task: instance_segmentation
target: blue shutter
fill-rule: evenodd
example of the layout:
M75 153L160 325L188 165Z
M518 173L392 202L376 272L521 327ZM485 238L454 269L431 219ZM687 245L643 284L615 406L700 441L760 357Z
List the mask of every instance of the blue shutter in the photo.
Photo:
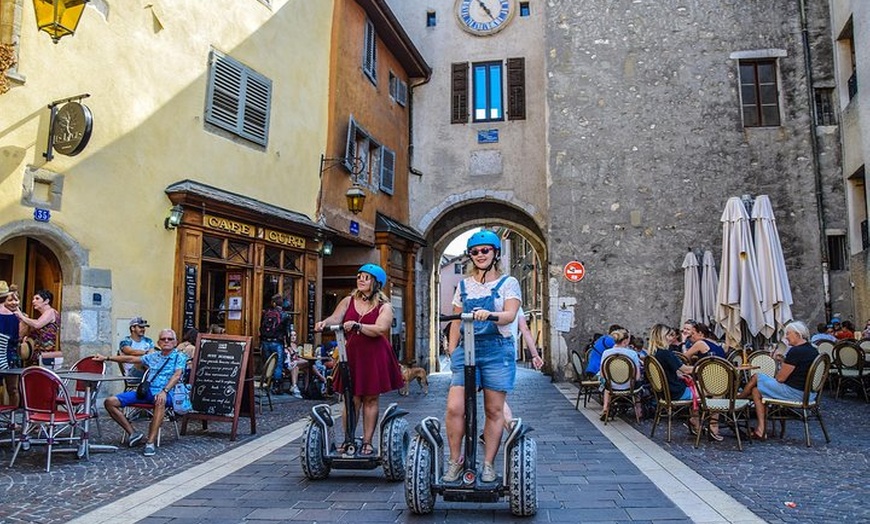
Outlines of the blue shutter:
M391 195L394 193L395 171L395 152L385 147L382 147L381 171L380 178L380 190Z
M267 146L270 115L270 106L272 82L267 78L251 70L247 70L243 100L244 100L241 136L261 145Z
M403 106L406 106L407 103L408 89L407 83L397 78L397 85L398 83L397 92L397 96L396 98L398 103Z
M376 65L377 61L376 44L376 33L373 23L368 19L365 26L364 37L363 64L363 69L366 75L370 78L373 83L377 84L377 80Z
M356 135L357 125L352 115L351 114L348 125L346 148L344 158L342 163L347 170L353 172L354 162L353 162L356 157Z

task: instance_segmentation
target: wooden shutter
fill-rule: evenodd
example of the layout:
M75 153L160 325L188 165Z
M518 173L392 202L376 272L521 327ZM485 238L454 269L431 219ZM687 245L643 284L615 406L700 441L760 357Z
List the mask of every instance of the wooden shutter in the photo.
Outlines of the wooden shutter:
M253 71L236 60L212 51L210 58L211 65L209 75L205 119L209 123L260 145L267 146L272 85L271 80Z
M370 77L373 82L376 82L377 77L376 68L377 61L376 42L376 34L374 24L368 19L365 26L364 44L363 71Z
M382 158L381 165L380 190L391 195L394 193L395 163L395 152L385 147L382 147Z
M342 163L347 170L353 172L354 160L356 157L356 139L357 125L352 115L351 114L348 125L346 148L344 158Z
M397 101L400 105L405 106L407 105L408 88L407 83L397 78Z
M452 64L451 121L452 124L468 122L468 63L455 63Z
M508 58L507 63L508 103L508 120L526 120L525 76L524 58Z

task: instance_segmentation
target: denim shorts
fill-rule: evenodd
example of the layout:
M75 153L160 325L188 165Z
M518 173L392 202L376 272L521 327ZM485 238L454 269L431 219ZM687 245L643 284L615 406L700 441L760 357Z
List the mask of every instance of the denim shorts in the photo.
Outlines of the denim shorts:
M774 378L759 372L757 382L757 386L763 397L796 402L803 402L804 391L795 389L785 384L778 381ZM815 401L815 393L810 393L810 401Z
M475 338L476 378L478 387L495 391L508 392L513 390L516 374L516 362L514 358L515 348L513 337L494 336ZM464 361L465 353L463 348L460 344L451 355L451 369L452 373L451 386L464 386Z
M149 392L147 398L143 399L139 399L137 396L137 392L135 391L126 391L116 395L120 403L120 407L126 407L131 404L145 403L146 404L154 404L155 396ZM166 407L172 407L173 402L171 393L166 393Z

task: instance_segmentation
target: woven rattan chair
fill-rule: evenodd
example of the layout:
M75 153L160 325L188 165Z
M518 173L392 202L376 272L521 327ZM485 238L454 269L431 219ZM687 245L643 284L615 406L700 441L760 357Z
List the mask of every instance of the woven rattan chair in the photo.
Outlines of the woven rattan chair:
M737 399L737 392L739 379L737 371L731 363L724 359L717 357L707 357L700 360L695 366L695 374L700 400L700 427L705 428L705 421L709 421L715 415L719 415L721 421L723 417L726 423L733 426L738 441L738 449L742 451L739 422L742 420L745 424L745 432L749 434L750 399ZM697 433L695 447L699 447L701 431Z
M867 390L868 376L865 371L865 363L864 352L857 342L850 340L841 340L834 346L834 362L836 389L835 398L839 398L841 388L844 384L848 386L853 385L858 389L867 403L868 399L868 394Z
M262 406L264 396L268 401L270 411L273 411L271 393L274 377L274 373L278 357L277 353L272 353L266 360L263 366L263 370L257 385L256 383L255 398L257 399L259 412L262 413Z
M736 367L742 365L744 362L744 352L740 349L733 349L727 354L727 359L730 363Z
M776 361L768 352L761 350L756 350L748 356L748 364L759 369L750 369L750 376L760 373L766 374L771 377L776 377L777 365Z
M608 419L612 419L613 407L618 402L629 403L639 424L640 420L635 406L639 403L641 389L636 382L637 370L633 361L625 355L619 354L611 354L602 363L601 374L604 379L604 386L610 397L608 408L604 414L604 423L607 424Z
M592 394L599 391L600 381L594 378L588 378L585 373L586 361L577 350L572 350L572 364L576 377L578 388L578 392L577 399L575 403L575 409L579 409L579 403L582 395L584 408L586 408L588 401Z
M692 400L673 400L668 385L666 376L664 370L656 358L652 356L647 356L644 360L645 375L656 400L656 411L650 435L650 439L653 437L658 423L663 415L667 417L667 442L671 442L672 426L672 420L674 416L684 412L691 414Z
M821 353L814 361L808 373L802 401L792 401L768 398L762 398L763 403L767 406L767 420L779 420L781 424L780 438L785 435L785 421L789 419L795 419L803 421L805 430L806 445L810 448L811 444L808 421L810 415L814 415L819 422L827 442L831 442L820 413L821 398L824 391L824 387L831 364L830 356Z

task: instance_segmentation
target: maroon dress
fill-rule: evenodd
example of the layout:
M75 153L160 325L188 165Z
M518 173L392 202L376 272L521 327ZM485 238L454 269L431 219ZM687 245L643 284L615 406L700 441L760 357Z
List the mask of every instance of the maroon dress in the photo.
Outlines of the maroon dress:
M389 340L385 336L372 337L356 332L347 333L347 351L349 368L352 379L354 396L366 396L377 395L399 389L403 386L404 382L398 362L394 354ZM352 298L343 321L355 321L364 324L375 324L383 304L379 305L361 317L356 310ZM340 377L337 377L336 390L341 391Z

